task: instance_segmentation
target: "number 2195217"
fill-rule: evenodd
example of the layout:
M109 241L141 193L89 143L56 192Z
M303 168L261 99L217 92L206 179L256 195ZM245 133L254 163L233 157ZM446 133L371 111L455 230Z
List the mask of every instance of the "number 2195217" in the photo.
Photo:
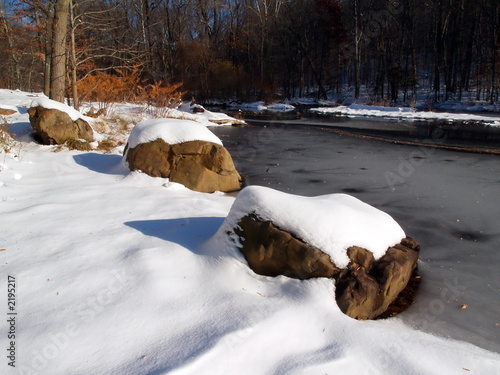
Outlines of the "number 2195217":
M8 305L8 309L11 311L15 311L16 303L16 281L14 276L8 276L8 280L7 293L8 293L7 297Z

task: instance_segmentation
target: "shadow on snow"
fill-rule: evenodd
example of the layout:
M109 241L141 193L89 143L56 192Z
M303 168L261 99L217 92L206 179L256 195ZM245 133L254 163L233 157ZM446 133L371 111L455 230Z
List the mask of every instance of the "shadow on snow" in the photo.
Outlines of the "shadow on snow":
M163 240L179 244L194 253L200 255L205 255L201 245L213 236L217 231L224 221L224 217L195 217L193 218L181 218L175 219L153 220L137 221L125 222L124 224L148 236L158 237Z
M114 154L104 154L89 152L89 153L74 155L73 158L76 163L87 168L92 171L105 174L122 175L126 174L127 170L121 165L122 156Z

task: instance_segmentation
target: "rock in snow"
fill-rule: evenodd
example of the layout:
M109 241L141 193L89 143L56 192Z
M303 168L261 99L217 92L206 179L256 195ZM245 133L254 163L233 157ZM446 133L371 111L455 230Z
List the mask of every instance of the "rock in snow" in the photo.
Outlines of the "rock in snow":
M172 119L156 119L144 121L136 125L132 131L125 150L124 157L131 171L139 170L151 176L167 178L172 182L180 183L190 189L202 192L227 191L239 190L241 178L236 170L230 154L222 145L221 141L203 125L191 121Z
M373 319L384 313L390 305L406 287L416 267L420 248L419 244L410 238L404 238L400 243L388 248L386 254L378 260L374 260L372 255L368 250L355 246L348 248L348 254L351 261L348 267L342 271L336 279L336 286L335 293L338 307L346 314L354 318L363 319Z
M43 144L62 144L71 139L83 139L88 142L94 142L94 133L92 127L84 120L82 115L78 111L62 103L56 102L52 100L44 98L40 98L33 101L28 111L30 122L35 132Z
M335 194L312 197L297 196L258 186L249 186L240 192L232 207L225 224L229 230L236 227L239 221L245 216L252 213L256 214L263 221L271 221L278 227L293 234L305 242L325 252L338 267L346 268L350 261L346 251L351 246L357 246L365 248L371 251L376 259L382 257L390 246L400 243L406 236L399 224L389 215L347 194Z
M250 266L256 273L271 276L283 275L295 278L327 277L336 279L336 300L342 311L353 318L370 319L382 314L406 286L416 265L420 246L414 241L406 237L399 225L387 214L351 196L343 194L334 194L310 198L291 195L263 187L251 186L242 190L235 201L223 227L233 238Z

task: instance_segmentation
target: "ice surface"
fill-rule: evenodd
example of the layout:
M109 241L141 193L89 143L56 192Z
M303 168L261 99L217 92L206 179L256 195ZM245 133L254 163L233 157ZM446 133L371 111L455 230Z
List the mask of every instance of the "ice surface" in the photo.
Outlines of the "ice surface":
M249 214L255 214L264 221L272 221L276 226L293 234L305 242L316 247L329 255L331 259L338 267L345 268L349 262L346 250L351 246L357 246L365 248L371 251L376 259L382 257L388 248L397 244L405 237L405 233L397 223L387 214L347 194L334 194L311 197L306 197L289 194L261 186L249 186L241 191L231 209L230 213L220 231L221 235L236 228L240 219Z

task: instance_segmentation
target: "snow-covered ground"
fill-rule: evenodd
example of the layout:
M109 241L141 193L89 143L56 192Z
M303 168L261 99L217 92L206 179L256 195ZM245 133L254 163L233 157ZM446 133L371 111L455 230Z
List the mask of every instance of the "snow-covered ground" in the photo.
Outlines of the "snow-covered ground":
M332 281L323 279L301 281L282 277L273 278L255 275L238 252L213 238L229 211L235 197L221 193L207 194L194 192L160 178L152 178L138 172L128 172L121 163L123 146L112 149L111 153L70 151L52 146L41 146L30 141L27 107L33 98L24 93L0 90L0 103L18 108L19 113L5 119L19 140L6 152L0 152L0 254L3 289L3 320L0 340L3 351L0 368L4 374L228 374L410 374L496 374L500 366L500 354L482 349L468 343L437 337L413 328L401 319L358 321L345 316L336 306ZM10 296L16 315L8 315L8 280L15 280L14 296ZM115 105L114 111L129 110L122 117L139 115L128 106Z

